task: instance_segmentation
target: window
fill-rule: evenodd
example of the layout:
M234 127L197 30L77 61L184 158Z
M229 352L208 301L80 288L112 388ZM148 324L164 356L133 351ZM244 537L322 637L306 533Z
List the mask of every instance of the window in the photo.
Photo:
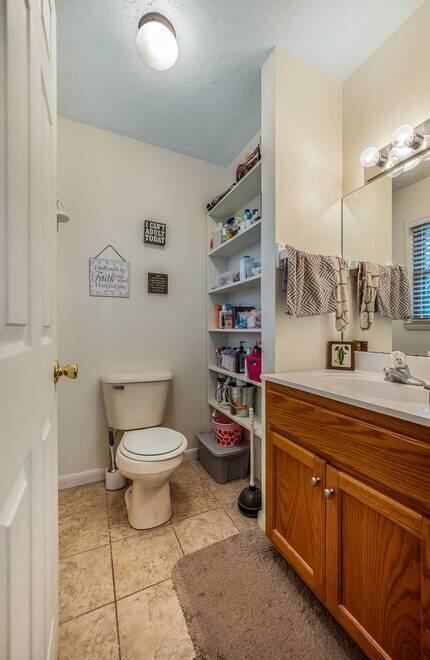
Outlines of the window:
M411 228L412 236L412 266L413 278L412 301L412 314L414 319L430 319L430 219L416 225Z

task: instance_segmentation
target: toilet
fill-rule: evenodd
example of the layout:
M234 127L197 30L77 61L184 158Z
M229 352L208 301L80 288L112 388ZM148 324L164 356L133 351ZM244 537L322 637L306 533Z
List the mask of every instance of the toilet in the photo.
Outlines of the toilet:
M106 414L108 425L116 431L124 431L116 455L117 466L122 475L132 481L132 485L126 490L125 499L130 525L136 529L149 529L160 525L169 520L172 514L169 479L182 462L187 443L185 436L174 430L160 426L164 418L169 388L173 375L168 371L151 372L119 373L106 375L101 377Z

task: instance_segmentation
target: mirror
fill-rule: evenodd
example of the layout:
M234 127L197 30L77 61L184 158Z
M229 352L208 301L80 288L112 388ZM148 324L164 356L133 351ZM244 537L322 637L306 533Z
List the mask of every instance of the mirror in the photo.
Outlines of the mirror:
M368 350L375 352L388 352L400 350L409 355L430 356L430 152L426 152L419 160L418 166L393 177L393 171L375 178L361 188L345 196L342 201L342 255L350 261L350 280L351 322L343 338L347 340L364 340L368 342ZM393 320L376 312L370 329L362 329L357 301L357 269L354 262L364 261L384 266L403 265L408 269L409 288L411 293L411 319Z

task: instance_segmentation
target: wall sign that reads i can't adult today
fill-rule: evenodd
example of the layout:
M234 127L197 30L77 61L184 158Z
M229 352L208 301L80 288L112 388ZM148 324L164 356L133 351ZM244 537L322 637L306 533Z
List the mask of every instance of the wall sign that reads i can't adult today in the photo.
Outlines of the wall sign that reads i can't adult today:
M144 243L149 245L166 246L167 224L156 221L150 220L145 220L144 231Z

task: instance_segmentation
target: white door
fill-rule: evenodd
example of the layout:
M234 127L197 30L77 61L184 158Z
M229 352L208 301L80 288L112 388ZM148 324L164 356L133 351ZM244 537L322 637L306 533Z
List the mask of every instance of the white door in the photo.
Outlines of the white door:
M38 660L56 657L57 619L57 452L56 395L52 372L56 351L54 270L56 245L56 26L54 0L0 0L0 352L0 660Z

